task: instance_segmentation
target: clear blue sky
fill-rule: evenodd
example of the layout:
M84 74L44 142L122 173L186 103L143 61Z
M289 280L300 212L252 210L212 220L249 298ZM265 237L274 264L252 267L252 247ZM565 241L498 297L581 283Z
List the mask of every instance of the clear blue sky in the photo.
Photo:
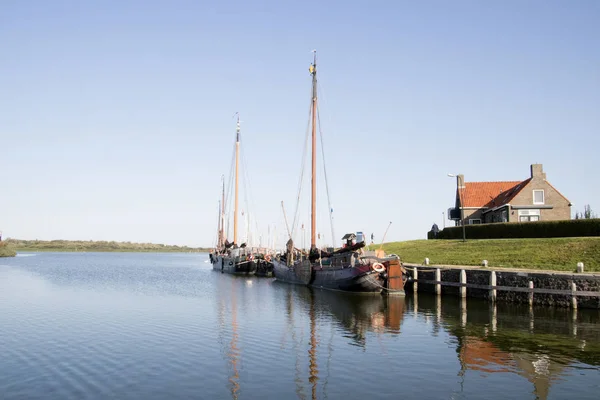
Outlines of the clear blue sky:
M290 220L295 202L309 102L311 49L317 49L319 58L320 110L336 236L361 229L379 241L391 220L387 241L423 238L434 221L442 227L442 213L453 205L455 182L447 173L463 173L467 181L526 179L530 163L542 163L549 181L573 202L573 213L587 204L600 213L600 166L600 2L596 1L230 1L12 1L3 1L0 16L0 231L13 238L109 240L204 246L214 244L221 175L229 173L237 110L242 116L243 147L252 204L242 206L253 214L264 238L269 225L283 238L282 199ZM331 237L321 181L319 230ZM301 221L309 224L305 206Z

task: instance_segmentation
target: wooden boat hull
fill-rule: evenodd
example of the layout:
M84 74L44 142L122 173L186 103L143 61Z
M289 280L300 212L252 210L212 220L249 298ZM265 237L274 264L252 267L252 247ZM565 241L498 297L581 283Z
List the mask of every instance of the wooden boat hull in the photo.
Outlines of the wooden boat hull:
M274 268L272 263L268 261L262 259L258 259L260 260L257 260L257 269L255 274L256 276L265 277L273 277L274 275Z
M211 260L213 266L213 270L218 271L222 273L227 273L237 275L255 275L257 268L257 263L250 261L242 261L236 257L231 257L219 255L212 255Z
M297 284L326 289L358 293L381 293L383 286L378 273L372 269L370 265L348 266L344 268L336 267L314 267L310 268L310 264L306 260L302 266L302 263L298 263L291 267L279 260L273 260L275 278L279 281L293 284Z

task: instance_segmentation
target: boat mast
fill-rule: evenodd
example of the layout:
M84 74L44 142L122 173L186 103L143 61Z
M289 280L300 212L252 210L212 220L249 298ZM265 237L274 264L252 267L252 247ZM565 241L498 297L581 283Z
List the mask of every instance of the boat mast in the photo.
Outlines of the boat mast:
M316 249L316 121L317 99L317 89L316 66L316 50L313 50L314 56L313 63L309 69L312 76L312 169L311 206L311 250Z
M235 184L234 207L234 232L233 243L238 245L237 241L238 213L238 185L239 177L238 179L239 167L239 157L240 135L240 124L239 113L235 113L237 114L236 141L235 158Z
M219 247L223 246L225 242L224 222L224 218L225 194L225 188L224 175L222 175L222 197L220 211L220 243Z

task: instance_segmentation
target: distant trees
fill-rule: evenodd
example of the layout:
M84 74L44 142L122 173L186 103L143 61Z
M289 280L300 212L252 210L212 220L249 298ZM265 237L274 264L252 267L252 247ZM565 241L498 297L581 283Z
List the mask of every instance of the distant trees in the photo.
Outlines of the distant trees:
M575 215L575 219L590 219L597 218L597 216L592 210L589 204L588 204L584 206L584 211L582 212L576 212Z

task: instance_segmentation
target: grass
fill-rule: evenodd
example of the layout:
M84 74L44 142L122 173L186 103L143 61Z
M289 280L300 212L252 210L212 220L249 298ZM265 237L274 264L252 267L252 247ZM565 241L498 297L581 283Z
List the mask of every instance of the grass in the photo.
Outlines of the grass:
M71 252L80 252L84 251L95 252L205 252L207 249L182 246L146 243L117 242L111 241L78 241L56 240L49 241L31 240L8 239L5 243L9 243L10 246L18 251L48 251Z
M460 240L421 240L385 243L383 247L386 253L394 253L399 255L404 262L421 264L427 256L430 260L430 264L480 266L483 259L488 260L488 267L502 267L536 269L564 271L574 271L578 261L584 262L586 272L600 272L600 237L586 237L584 238L554 238L532 239L500 239L468 240L464 243Z
M5 241L1 242L0 243L0 257L14 257L16 254L15 250Z

